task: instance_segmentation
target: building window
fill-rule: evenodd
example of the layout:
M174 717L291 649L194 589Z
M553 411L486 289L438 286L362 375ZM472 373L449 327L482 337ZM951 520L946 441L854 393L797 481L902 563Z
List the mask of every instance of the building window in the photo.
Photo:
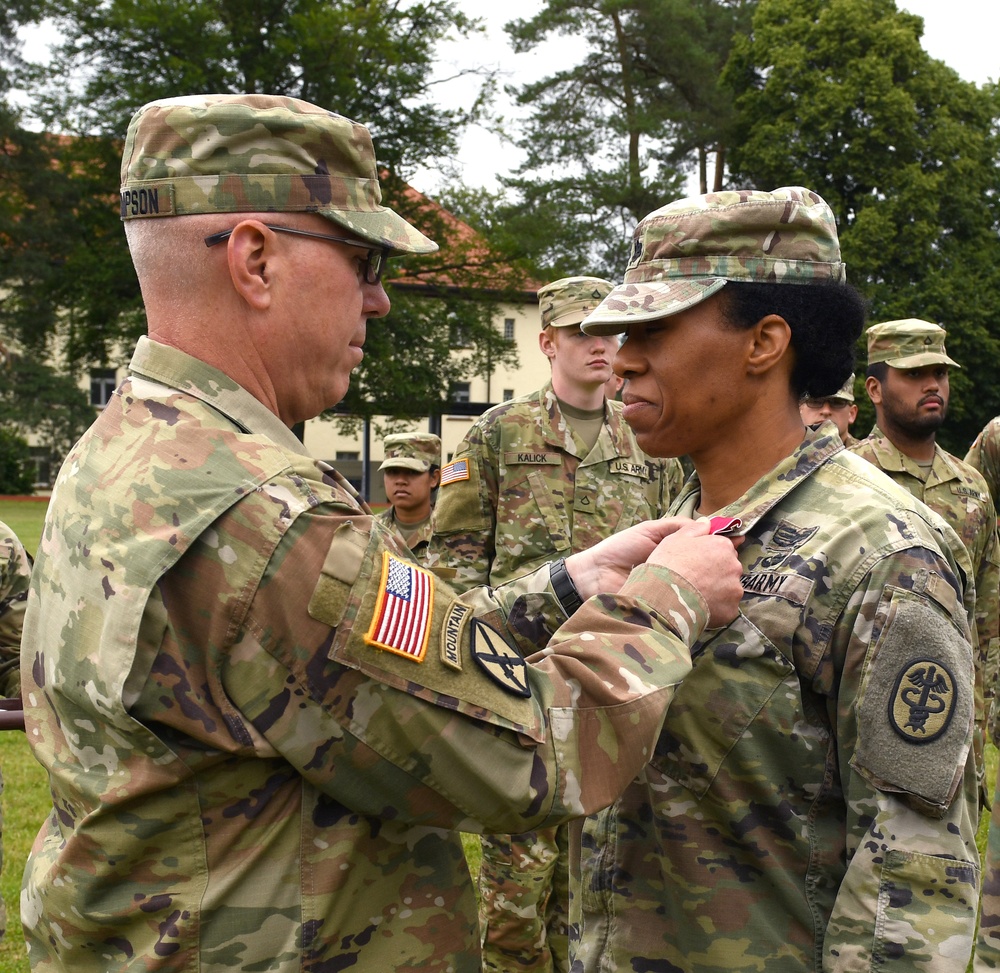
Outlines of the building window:
M450 329L450 337L451 347L456 348L469 348L472 344L467 326L457 323L452 323Z
M503 389L502 394L502 401L509 401L513 399L514 393L514 389Z
M92 369L90 375L90 401L93 406L103 408L109 403L117 385L116 378L116 371L112 369Z
M335 461L339 462L356 461L360 460L360 453L357 451L353 451L337 450L336 453Z
M515 336L514 331L515 321L511 318L506 318L504 321L504 331L503 329L504 340L509 341L513 341Z
M469 382L457 382L452 384L450 394L451 401L458 403L467 403L471 401L471 390Z

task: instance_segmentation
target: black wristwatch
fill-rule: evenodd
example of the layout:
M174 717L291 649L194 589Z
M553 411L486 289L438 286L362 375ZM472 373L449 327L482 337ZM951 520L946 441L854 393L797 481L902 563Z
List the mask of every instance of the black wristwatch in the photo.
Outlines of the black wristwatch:
M561 605L568 616L570 616L583 605L583 601L574 583L567 570L564 558L560 558L551 563L550 570L550 583Z

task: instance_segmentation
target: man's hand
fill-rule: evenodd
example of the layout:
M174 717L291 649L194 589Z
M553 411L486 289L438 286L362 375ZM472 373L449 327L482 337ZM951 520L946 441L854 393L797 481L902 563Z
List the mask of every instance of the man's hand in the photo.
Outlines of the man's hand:
M740 582L741 567L735 551L741 539L710 534L709 521L695 521L684 518L666 518L644 522L606 539L589 549L566 558L566 567L581 597L585 599L601 592L617 592L627 579L634 565L645 562L664 566L675 572L701 593L709 606L711 627L723 626L736 617L742 590Z

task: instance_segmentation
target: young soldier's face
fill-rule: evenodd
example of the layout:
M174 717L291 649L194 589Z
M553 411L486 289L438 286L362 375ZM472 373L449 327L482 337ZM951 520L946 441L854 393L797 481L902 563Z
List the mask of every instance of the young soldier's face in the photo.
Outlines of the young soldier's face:
M883 421L893 429L897 429L909 436L921 437L936 433L946 417L950 391L949 370L947 364L934 364L910 369L888 368L885 379L882 383L874 379L868 379L865 385L873 402L880 410Z
M584 334L577 326L558 328L550 327L543 332L540 341L543 352L550 358L554 376L558 384L560 377L564 383L584 387L594 387L605 384L612 376L612 365L618 346L617 336L592 336Z

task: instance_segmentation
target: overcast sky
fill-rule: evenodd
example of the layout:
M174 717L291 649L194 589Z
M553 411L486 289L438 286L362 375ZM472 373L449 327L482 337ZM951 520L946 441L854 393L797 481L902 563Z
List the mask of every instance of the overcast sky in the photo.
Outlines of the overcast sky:
M996 43L998 0L897 0L897 7L918 15L924 19L923 47L931 56L944 61L966 80L981 84L1000 77L1000 51ZM503 27L509 20L530 17L538 8L538 0L505 0L501 3L484 0L459 0L459 7L488 23L488 37L453 45L443 50L442 74L447 74L449 67L479 63L502 68L509 83L521 83L539 78L561 67L573 64L580 41L558 38L526 54L516 55L511 51ZM465 137L459 157L463 180L467 185L497 188L495 174L508 172L520 162L520 153L482 128L471 128ZM442 87L440 100L461 103L468 95L468 84L457 83L449 90ZM433 194L441 177L428 171L413 181L424 191ZM500 103L507 114L516 114L515 107L505 100Z

